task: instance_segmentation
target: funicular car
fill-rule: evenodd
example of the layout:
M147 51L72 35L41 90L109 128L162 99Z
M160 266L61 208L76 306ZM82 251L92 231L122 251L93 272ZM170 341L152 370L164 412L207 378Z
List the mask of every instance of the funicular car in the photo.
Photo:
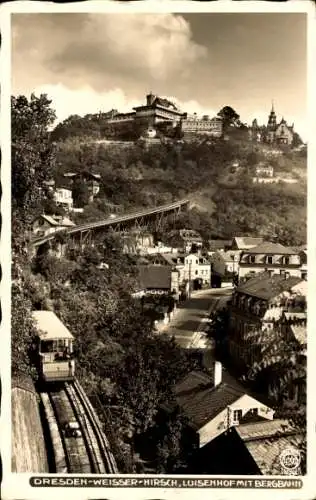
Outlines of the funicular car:
M74 338L68 329L52 311L34 311L33 316L38 332L38 342L39 370L42 379L47 382L70 381L74 379L75 373L75 362L73 352L73 348Z

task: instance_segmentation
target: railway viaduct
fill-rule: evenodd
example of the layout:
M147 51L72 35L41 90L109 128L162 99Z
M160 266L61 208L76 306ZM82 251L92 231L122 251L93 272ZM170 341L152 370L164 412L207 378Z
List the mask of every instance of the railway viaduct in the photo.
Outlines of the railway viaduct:
M179 201L168 204L124 214L114 218L109 217L105 219L76 226L63 231L58 231L39 238L35 238L30 242L34 253L39 247L60 238L61 234L65 236L67 240L80 246L93 242L97 237L110 230L117 232L127 232L133 229L137 229L140 233L146 230L152 230L156 232L162 228L167 218L173 217L174 222L182 211L191 207L193 203L188 199L184 199Z

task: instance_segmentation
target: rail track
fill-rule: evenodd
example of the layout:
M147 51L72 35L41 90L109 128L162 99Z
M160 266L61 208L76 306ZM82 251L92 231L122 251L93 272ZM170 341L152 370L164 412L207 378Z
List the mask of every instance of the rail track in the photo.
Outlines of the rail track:
M59 458L58 463L63 462L63 468L66 468L68 473L94 473L101 474L118 472L115 459L112 453L108 442L101 429L101 425L92 406L77 380L72 383L65 383L61 386L49 389L49 392L42 395L42 400L44 403L46 415L49 419L50 434L54 433L54 447L55 457L63 457L63 461ZM70 422L77 427L80 432L77 436L67 432ZM56 438L56 426L58 429L59 438Z

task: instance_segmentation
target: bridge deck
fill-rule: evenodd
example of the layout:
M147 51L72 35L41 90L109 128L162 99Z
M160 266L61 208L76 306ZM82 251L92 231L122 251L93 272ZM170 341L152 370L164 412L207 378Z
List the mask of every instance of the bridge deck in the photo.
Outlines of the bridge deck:
M100 221L88 223L81 225L77 226L67 230L67 234L72 234L83 231L100 227L114 225L131 220L147 216L165 212L170 211L174 209L179 208L188 204L190 200L183 200L166 205L159 206L152 209L143 209L145 210L130 213L113 218L107 218Z
M69 229L61 231L64 233L69 234L74 234L102 227L110 226L114 226L121 223L148 216L170 211L181 207L190 204L190 199L184 199L179 201L172 203L155 207L151 209L146 209L133 212L113 218L107 218L99 221L86 223L87 224L78 225ZM38 238L34 238L32 242L33 246L37 246L55 238L60 231L55 231L57 232Z

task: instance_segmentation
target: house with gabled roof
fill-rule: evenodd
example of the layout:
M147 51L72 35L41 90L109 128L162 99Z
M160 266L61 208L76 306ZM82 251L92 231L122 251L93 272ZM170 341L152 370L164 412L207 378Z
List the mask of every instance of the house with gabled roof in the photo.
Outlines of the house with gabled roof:
M281 418L277 419L246 422L242 421L239 426L232 427L228 432L221 435L196 452L192 459L190 468L187 472L192 474L229 475L288 475L280 460L281 453L288 448L294 448L299 452L302 446L304 436L303 432L299 432L287 419ZM299 475L301 471L299 467L297 471Z
M256 246L243 250L240 256L239 267L239 279L249 276L253 276L264 271L270 272L270 274L277 274L301 277L301 261L299 253L294 249L282 245L278 243L264 242Z
M264 239L260 237L239 236L235 236L232 241L231 248L233 250L247 250L263 243Z
M68 217L64 216L55 216L42 214L33 221L32 230L34 236L39 237L45 236L54 232L65 229L70 227L74 227L75 225Z
M177 407L188 420L188 426L195 435L197 446L201 448L232 427L238 426L244 417L250 414L264 420L273 420L274 410L269 406L250 394L249 390L240 385L227 373L223 370L220 362L216 362L213 373L207 373L199 371L192 371L173 388L173 399L162 406L167 413L172 413Z

